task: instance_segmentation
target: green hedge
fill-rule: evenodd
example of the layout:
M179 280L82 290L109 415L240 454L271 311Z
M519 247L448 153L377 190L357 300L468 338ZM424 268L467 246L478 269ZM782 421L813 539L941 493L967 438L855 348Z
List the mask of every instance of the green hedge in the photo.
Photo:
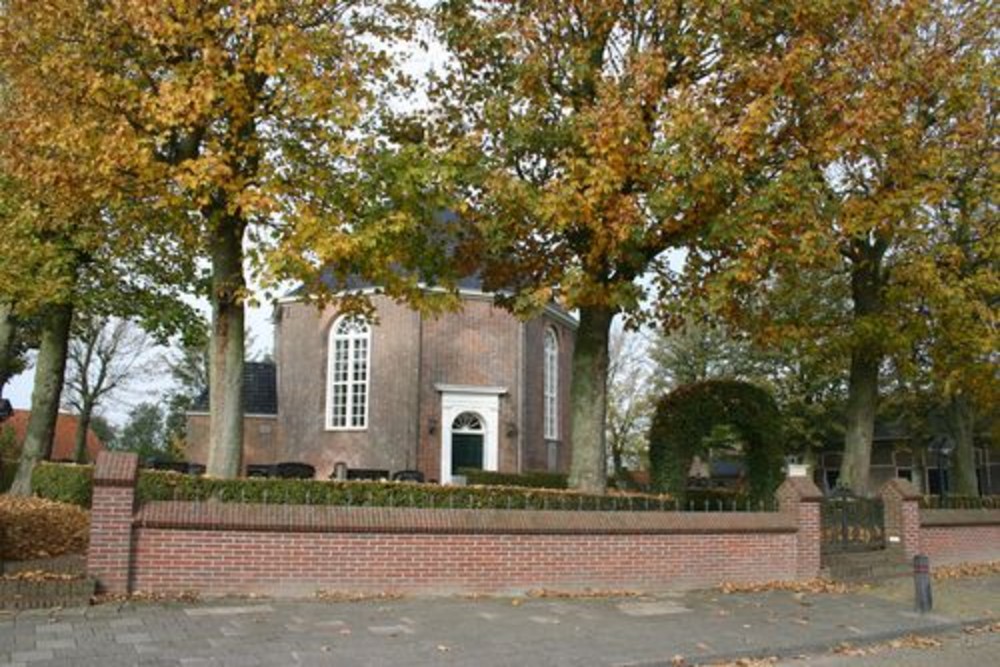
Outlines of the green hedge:
M172 472L144 470L140 472L137 494L140 501L173 500L348 506L477 509L586 510L613 511L675 511L681 508L668 496L629 494L591 495L569 491L496 486L442 486L412 483L359 481L337 482L313 480L253 479L224 480L190 476ZM762 506L733 503L721 509L741 511L761 509ZM689 507L698 511L719 511L719 504Z
M633 511L742 511L775 509L773 504L750 503L744 495L714 490L693 492L681 507L674 499L664 495L625 494L593 495L564 490L502 486L452 486L391 482L355 481L342 482L286 479L247 479L225 480L194 476L173 472L142 469L139 473L137 495L140 502L170 500L347 506L432 508ZM42 497L89 507L91 503L93 466L41 463L36 467L32 482L35 493Z
M948 495L943 499L939 496L924 496L919 503L921 507L927 509L1000 509L1000 496L968 496Z
M464 475L470 485L558 489L568 489L568 478L566 474L541 471L533 471L522 473L502 473L469 468L459 470L459 474Z
M74 504L84 507L90 507L92 498L92 489L93 465L59 464L47 462L41 462L35 466L32 475L32 489L35 495L51 500Z
M0 493L6 493L12 484L17 471L19 461L15 459L0 458Z
M716 425L734 426L746 446L744 451L750 495L757 500L766 501L770 499L781 482L784 447L781 416L773 397L764 389L742 381L722 380L709 380L680 387L658 399L649 432L649 454L652 490L682 498L688 494L688 473L695 455L704 457L708 453L705 441Z

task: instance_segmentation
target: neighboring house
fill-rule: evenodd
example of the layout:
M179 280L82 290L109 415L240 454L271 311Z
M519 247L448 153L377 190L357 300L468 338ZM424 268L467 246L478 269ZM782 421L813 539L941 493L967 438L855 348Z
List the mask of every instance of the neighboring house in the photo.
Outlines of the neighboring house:
M244 465L297 461L312 464L321 478L329 477L339 462L350 468L384 471L420 470L428 480L451 483L457 469L465 467L512 472L532 470L567 471L570 465L569 396L571 363L577 322L554 304L526 323L493 304L493 294L484 293L478 280L469 277L460 284L463 310L429 317L376 292L372 286L354 282L348 287L371 294L377 324L342 315L331 307L321 311L295 293L280 301L275 312L275 364L250 363L246 370ZM188 416L188 459L199 464L208 460L207 400Z
M896 422L878 420L875 425L873 437L870 470L870 486L873 491L879 489L886 482L897 477L909 480L923 493L934 495L940 494L942 474L936 455L928 452L925 444L912 437L904 426ZM981 493L987 495L1000 493L1000 464L985 438L976 437L976 458L977 474ZM833 443L819 455L815 481L823 489L828 492L836 486L842 459L842 443ZM947 483L951 465L946 465L943 475ZM948 485L949 490L953 490L953 485Z
M51 456L49 458L54 461L70 461L74 460L75 436L78 425L78 416L60 413L57 419ZM14 410L12 416L0 424L0 430L11 428L14 434L14 440L19 451L25 437L30 416L30 411L22 410ZM92 462L96 461L98 453L104 449L103 444L94 432L88 428L86 443L87 461Z

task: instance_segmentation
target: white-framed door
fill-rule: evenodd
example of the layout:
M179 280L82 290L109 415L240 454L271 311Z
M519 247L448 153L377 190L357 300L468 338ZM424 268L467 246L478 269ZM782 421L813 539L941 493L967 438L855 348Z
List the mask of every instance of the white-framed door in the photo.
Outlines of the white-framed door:
M499 463L498 439L499 419L499 395L502 391L487 391L471 388L467 390L441 390L441 453L440 480L443 485L453 482L453 439L455 435L466 436L471 433L482 433L482 469L497 472ZM475 426L475 419L479 420L479 425Z

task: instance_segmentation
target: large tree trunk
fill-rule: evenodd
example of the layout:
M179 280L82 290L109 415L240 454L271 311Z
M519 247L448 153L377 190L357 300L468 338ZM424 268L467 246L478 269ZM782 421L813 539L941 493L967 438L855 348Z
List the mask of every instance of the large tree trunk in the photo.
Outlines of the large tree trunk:
M569 484L572 488L592 493L604 493L606 489L606 475L607 459L605 427L607 400L607 377L609 362L608 348L611 324L614 314L610 308L589 306L580 308L580 321L575 344L572 365L571 396L571 428L572 460Z
M66 304L52 307L45 317L42 327L39 350L34 378L31 413L16 475L10 490L13 495L31 495L31 475L37 462L50 456L62 389L73 310L72 305Z
M87 455L86 444L93 411L93 404L86 400L78 417L77 429L75 433L74 452L73 460L77 463L81 464L87 462Z
M952 396L947 407L947 422L950 433L955 443L952 490L956 494L966 496L979 496L979 487L976 472L976 467L974 441L975 418L973 405L965 395L958 394Z
M0 398L2 398L5 385L13 374L14 361L13 356L16 333L15 328L15 320L13 312L13 305L8 301L0 301Z
M867 495L872 491L869 487L872 443L879 391L879 373L883 352L878 340L872 333L874 322L883 312L883 278L881 264L885 249L885 244L865 240L855 243L851 272L852 288L854 336L851 352L851 360L846 411L845 445L838 483L859 495Z
M243 221L233 216L222 214L211 245L212 259L212 289L211 300L213 311L210 383L210 443L207 470L208 475L221 478L235 478L240 474L242 466L243 430L243 408L242 403L244 360L244 305L245 285L242 262Z
M855 494L866 495L869 491L869 485L871 453L878 393L879 355L866 350L853 350L852 354L846 411L845 449L838 484L850 488Z

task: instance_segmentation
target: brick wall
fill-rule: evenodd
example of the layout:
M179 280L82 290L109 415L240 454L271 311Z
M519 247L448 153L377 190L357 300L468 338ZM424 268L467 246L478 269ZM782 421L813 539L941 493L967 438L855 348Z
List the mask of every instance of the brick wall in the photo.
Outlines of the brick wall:
M310 595L319 590L435 593L475 592L502 593L532 589L661 589L710 585L725 581L759 581L815 577L819 568L818 491L807 479L786 483L779 492L783 511L766 513L554 512L250 505L213 503L155 502L133 509L135 461L109 452L97 463L89 569L103 591L198 592L208 595L256 593L284 596Z
M1000 510L920 510L920 542L922 552L929 556L932 565L946 563L969 562L986 562L1000 559Z
M973 510L931 510L919 508L920 494L910 482L900 479L894 479L884 485L880 492L884 502L886 539L890 547L899 546L908 559L918 554L928 555L932 565L962 562L987 562L1000 559L1000 510L977 509Z

